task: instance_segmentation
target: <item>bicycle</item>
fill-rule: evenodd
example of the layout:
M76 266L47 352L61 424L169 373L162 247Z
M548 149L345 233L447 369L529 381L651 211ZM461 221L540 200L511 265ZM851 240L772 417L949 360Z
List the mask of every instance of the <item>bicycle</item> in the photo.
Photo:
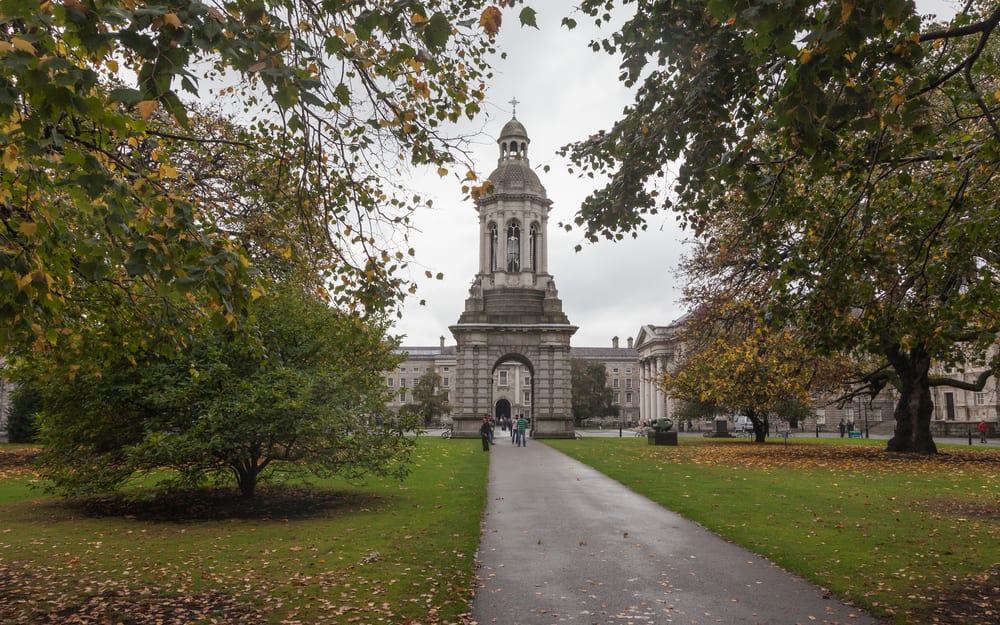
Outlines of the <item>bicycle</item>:
M442 439L451 439L453 432L453 426L449 425L444 430L440 435Z

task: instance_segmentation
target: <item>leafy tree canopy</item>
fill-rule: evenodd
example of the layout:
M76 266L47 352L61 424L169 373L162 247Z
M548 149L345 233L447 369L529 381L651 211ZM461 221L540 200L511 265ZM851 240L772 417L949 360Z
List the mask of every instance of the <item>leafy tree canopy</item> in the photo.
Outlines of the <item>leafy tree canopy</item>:
M43 409L40 420L44 472L55 490L69 494L100 492L118 488L137 475L169 469L169 478L196 485L206 479L233 480L245 497L252 497L259 480L279 472L287 477L308 471L316 475L373 473L401 476L406 472L405 460L412 444L404 432L414 424L404 419L380 419L386 397L381 375L399 362L382 326L373 325L354 314L340 312L302 290L284 287L251 302L251 322L234 329L206 327L183 352L166 355L151 352L137 362L123 358L102 364L99 372L85 367L70 381L49 374L51 366L42 354L18 368L21 374L43 389Z
M413 403L404 406L404 410L421 417L423 425L429 425L435 420L449 413L451 408L448 399L448 392L442 385L442 377L436 371L428 370L420 376L417 383L412 390Z
M710 278L719 288L752 289L763 316L777 328L792 326L815 350L876 355L881 361L862 378L873 393L891 382L900 388L892 450L931 452L929 386L938 383L981 387L985 376L972 383L930 376L930 365L982 364L997 336L995 318L1000 309L996 250L1000 244L994 198L1000 142L997 26L1000 10L994 2L968 2L947 25L917 15L913 1L789 2L712 0L707 2L638 2L635 16L619 31L594 46L623 54L622 79L637 88L635 101L611 130L566 148L576 164L586 171L607 174L610 182L587 199L577 218L591 239L616 238L645 229L647 218L666 208L676 210L683 223L722 257ZM614 3L594 0L582 4L585 11L597 17Z
M575 423L579 424L585 419L590 418L617 417L620 409L614 401L613 391L607 387L607 375L604 364L579 358L573 358L571 364L572 412Z
M66 323L83 315L102 317L111 303L141 319L151 297L212 317L217 325L236 323L257 291L251 257L233 232L236 214L244 231L263 226L253 219L257 185L281 189L294 223L334 253L321 271L339 305L380 310L414 287L393 275L413 253L397 237L422 199L400 191L399 170L409 164L429 164L465 177L467 166L454 164L457 143L442 130L446 123L478 114L489 72L486 61L502 12L478 0L373 0L312 3L240 0L222 5L186 1L164 4L75 0L60 3L1 0L0 5L0 255L0 345L33 345L35 349L77 349L80 343ZM194 99L211 100L241 121L241 130L201 124ZM241 154L258 150L272 160L264 181L251 179L239 170ZM139 349L149 343L139 323L125 349ZM533 11L524 9L521 22L533 25ZM218 176L205 176L207 163Z

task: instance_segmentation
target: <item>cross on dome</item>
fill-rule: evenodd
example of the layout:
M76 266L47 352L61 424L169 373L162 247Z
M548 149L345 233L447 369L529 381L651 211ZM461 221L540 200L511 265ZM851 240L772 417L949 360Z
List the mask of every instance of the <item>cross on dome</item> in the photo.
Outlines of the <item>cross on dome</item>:
M513 99L508 102L512 105L512 117L516 117L516 105L520 103L516 98L511 98Z

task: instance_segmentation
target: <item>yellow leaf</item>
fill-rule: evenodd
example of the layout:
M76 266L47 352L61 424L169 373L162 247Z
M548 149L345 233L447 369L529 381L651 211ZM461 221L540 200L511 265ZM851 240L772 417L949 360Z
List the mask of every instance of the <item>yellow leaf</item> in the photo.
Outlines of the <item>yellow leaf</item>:
M175 28L180 29L182 25L180 20L176 14L171 12L164 15L163 18L163 22L172 26Z
M279 33L276 37L277 50L283 50L287 49L290 45L290 35L287 33Z
M425 17L417 13L411 14L411 23L415 25L423 23L427 21Z
M4 169L12 172L16 170L18 165L18 157L19 151L16 145L10 145L3 151L2 164Z
M811 59L811 51L807 48L803 48L805 49L800 50L798 55L798 59L801 64L808 64Z
M14 47L9 43L5 41L0 41L0 53L5 53L13 51Z
M37 230L37 226L34 222L22 221L18 227L18 231L23 235L29 237L33 236Z
M11 38L11 43L14 48L20 51L28 53L34 55L36 51L35 47L29 42L25 40L18 37Z
M841 22L846 24L854 8L854 2L850 0L841 0Z
M449 172L447 168L443 167L439 167L437 171L438 175L442 177L446 176Z
M178 174L177 170L171 166L167 164L161 164L159 171L159 175L160 179L168 178L170 179L177 178Z
M136 104L136 109L142 118L144 120L148 120L153 113L157 108L159 104L157 100L145 100Z

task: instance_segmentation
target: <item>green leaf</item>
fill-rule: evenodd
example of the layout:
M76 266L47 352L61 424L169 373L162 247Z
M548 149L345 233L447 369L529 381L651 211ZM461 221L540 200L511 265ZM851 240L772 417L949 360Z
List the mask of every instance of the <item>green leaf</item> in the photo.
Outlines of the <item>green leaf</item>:
M526 7L520 11L519 17L522 26L526 26L538 28L536 21L536 11L530 7ZM563 23L565 24L568 18L564 18Z
M426 27L423 32L424 39L430 49L434 51L442 49L446 45L451 32L451 26L446 16L442 13L438 12L433 15L428 22Z

